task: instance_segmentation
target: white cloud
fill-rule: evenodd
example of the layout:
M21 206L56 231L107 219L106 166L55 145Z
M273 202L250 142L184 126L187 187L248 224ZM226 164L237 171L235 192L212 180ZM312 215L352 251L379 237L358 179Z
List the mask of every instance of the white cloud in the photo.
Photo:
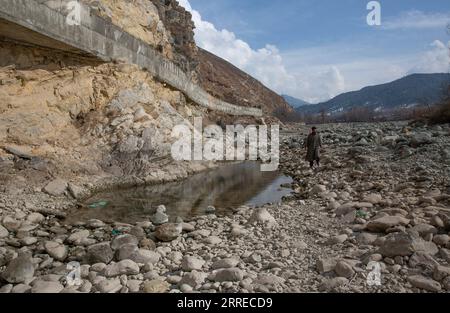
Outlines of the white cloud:
M436 39L431 45L431 49L422 55L417 65L410 70L411 73L435 73L450 72L450 40L446 45L442 42Z
M450 22L450 12L444 13L425 13L421 11L417 10L413 10L402 13L398 16L394 18L389 19L381 24L384 29L394 30L395 29L425 29L440 28L445 29L447 24Z
M295 90L296 83L295 77L289 74L284 66L282 58L277 47L268 44L264 47L256 50L251 48L249 44L240 39L232 32L225 29L219 30L211 23L203 20L199 12L195 10L193 10L188 0L179 0L180 4L192 13L193 19L196 26L195 33L195 38L197 43L200 47L213 53L219 56L255 77L269 87L280 93L289 90Z

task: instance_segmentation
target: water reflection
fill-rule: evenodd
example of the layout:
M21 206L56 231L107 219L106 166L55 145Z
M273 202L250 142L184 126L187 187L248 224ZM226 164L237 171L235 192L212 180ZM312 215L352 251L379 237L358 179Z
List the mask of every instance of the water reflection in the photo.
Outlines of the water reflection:
M154 213L156 206L163 204L167 207L168 213L172 218L177 216L186 217L204 214L207 206L213 206L217 209L219 214L226 214L230 208L235 208L242 205L259 206L269 203L281 202L281 198L291 193L291 189L280 187L284 184L291 183L292 179L277 172L261 172L259 163L253 162L246 162L237 164L228 164L214 170L195 175L183 181L168 183L160 185L117 190L99 194L87 201L83 208L75 210L69 214L68 222L84 221L94 218L106 221L114 221L131 223L139 221ZM91 204L102 203L97 207L91 205Z

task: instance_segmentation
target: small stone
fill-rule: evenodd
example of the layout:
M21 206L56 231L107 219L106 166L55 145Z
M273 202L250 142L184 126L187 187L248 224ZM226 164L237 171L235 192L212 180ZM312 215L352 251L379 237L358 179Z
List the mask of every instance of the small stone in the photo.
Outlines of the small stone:
M144 238L139 242L139 246L143 249L149 250L153 250L152 251L156 249L156 245L154 241L148 238Z
M446 246L450 241L450 236L448 235L435 235L433 238L433 242L438 245L442 246Z
M9 233L9 231L4 227L0 224L0 238L3 238L8 237Z
M436 265L434 269L433 278L437 281L441 281L450 276L450 267L440 266L442 265Z
M51 241L47 241L44 245L45 248L47 253L53 258L59 261L63 261L67 258L68 252L68 248L63 244L57 242Z
M68 186L69 193L71 194L73 198L77 199L81 199L84 195L84 192L83 188L75 184L71 183L69 183Z
M216 273L215 274L213 280L216 282L225 282L229 281L232 282L238 282L242 280L244 276L244 273L238 268L231 268L229 269L224 269L220 270Z
M34 244L38 242L38 239L35 237L26 237L22 239L21 238L21 243L25 246L33 245Z
M426 277L419 275L414 275L416 276L412 276L408 277L408 280L414 287L426 290L432 292L437 292L441 291L441 287L440 283Z
M351 278L352 277L355 275L355 271L354 271L352 266L346 262L344 261L339 261L336 266L334 270L339 277Z
M143 264L149 263L153 264L157 264L159 261L161 256L157 253L156 252L144 249L138 249L134 254L130 256L130 259L138 263Z
M260 223L265 224L270 227L274 226L276 225L276 221L274 217L264 208L260 208L255 210L249 220L249 223Z
M327 241L327 245L332 245L341 244L345 242L348 238L348 235L344 234L336 236L335 236L328 239Z
M38 280L38 281L33 282L33 286L31 290L32 293L60 293L64 288L64 286L58 282Z
M181 263L182 269L187 272L195 270L197 271L201 270L205 262L204 260L190 256L185 256L187 257L184 257Z
M60 179L56 179L46 185L43 189L44 192L55 197L63 195L67 188L67 182L64 180Z
M407 233L393 233L388 235L381 245L380 248L380 252L383 256L387 257L404 256L410 256L416 252L423 252L430 255L434 255L438 253L438 248L434 243L425 241L419 237L417 237Z
M152 280L150 281L145 281L143 284L143 291L146 293L164 293L168 291L170 287L170 284L164 281L158 280Z
M169 217L166 213L165 215L166 210L165 206L162 205L158 207L155 214L151 216L151 220L154 225L161 225L169 222Z
M185 293L189 293L193 291L193 287L189 286L191 285L186 284L182 284L180 287L181 292Z
M213 263L212 268L213 270L220 269L235 268L239 263L240 262L239 259L235 258L225 258L227 259L222 259L217 261Z
M331 259L319 259L316 264L318 270L321 274L330 272L334 270L337 264L338 260L334 258L329 258Z
M174 224L168 223L157 227L155 233L155 237L160 240L164 242L169 242L174 240L178 238L182 233L182 226L179 224Z
M206 274L202 272L193 271L189 273L187 273L183 276L179 282L179 285L187 284L193 288L196 288L204 283L207 276Z
M410 222L411 221L403 217L397 216L386 216L369 222L367 226L368 231L379 232L383 232L390 228L400 225L405 226L409 224Z
M135 275L139 274L139 266L134 262L130 260L124 260L117 263L111 264L107 266L104 272L105 276L108 277L114 277L122 275Z
M108 264L113 258L114 254L109 242L103 242L101 243L95 244L88 247L87 252L87 260L89 264L102 263Z
M211 246L220 244L222 241L222 239L217 236L211 236L209 237L204 239L204 243Z
M356 240L359 244L366 245L371 245L377 240L378 236L379 235L364 232L362 233L361 233L356 236Z
M45 219L45 218L42 214L38 213L32 213L27 216L27 221L28 221L33 224L38 224L44 221Z
M100 281L100 282L96 284L96 287L100 293L115 293L119 292L122 288L121 282L119 278L114 278L116 279L104 279Z
M349 280L346 278L342 277L338 277L336 278L335 278L327 280L320 285L318 290L323 292L326 291L333 291L340 287L349 283Z
M111 247L113 250L117 250L118 249L124 245L125 245L129 244L138 246L138 239L134 236L127 234L123 234L125 235L120 235L114 238L111 242Z
M71 234L67 239L66 241L71 244L78 245L82 244L89 236L90 234L89 230L82 230Z

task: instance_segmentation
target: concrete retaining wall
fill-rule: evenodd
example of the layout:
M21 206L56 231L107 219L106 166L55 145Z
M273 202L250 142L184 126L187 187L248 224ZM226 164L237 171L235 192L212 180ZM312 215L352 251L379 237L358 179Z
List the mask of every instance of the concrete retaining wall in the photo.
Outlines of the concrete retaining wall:
M191 77L172 62L166 59L149 45L95 14L88 6L80 3L81 13L80 25L69 25L66 20L69 13L68 4L71 0L0 0L0 35L14 39L52 48L69 51L73 53L92 55L104 61L109 61L117 59L124 59L145 69L160 80L181 91L190 99L200 105L212 110L221 111L231 115L262 116L262 109L237 106L220 100L210 95L203 88L191 82Z

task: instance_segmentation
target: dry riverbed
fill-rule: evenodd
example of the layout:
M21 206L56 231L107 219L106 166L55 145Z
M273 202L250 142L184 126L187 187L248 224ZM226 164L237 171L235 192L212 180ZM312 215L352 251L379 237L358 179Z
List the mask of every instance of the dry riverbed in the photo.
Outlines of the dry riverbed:
M322 168L311 172L303 159L302 141L307 132L307 127L293 127L283 134L282 170L294 178L294 194L279 205L269 205L256 209L245 207L235 208L233 215L223 217L213 214L167 224L163 206L154 216L133 225L92 220L67 226L64 220L65 209L74 204L77 191L64 183L62 188L57 182L43 191L37 185L33 193L23 193L4 188L0 201L0 292L319 292L409 292L418 291L445 292L450 290L450 186L448 181L450 161L450 125L431 127L418 124L386 123L382 124L330 125L321 127L325 147ZM370 261L380 265L381 286L369 286L367 278L373 270L367 268ZM68 264L73 261L80 262L80 282L73 287L67 280L67 274L72 271ZM59 190L68 196L48 196L50 192Z

